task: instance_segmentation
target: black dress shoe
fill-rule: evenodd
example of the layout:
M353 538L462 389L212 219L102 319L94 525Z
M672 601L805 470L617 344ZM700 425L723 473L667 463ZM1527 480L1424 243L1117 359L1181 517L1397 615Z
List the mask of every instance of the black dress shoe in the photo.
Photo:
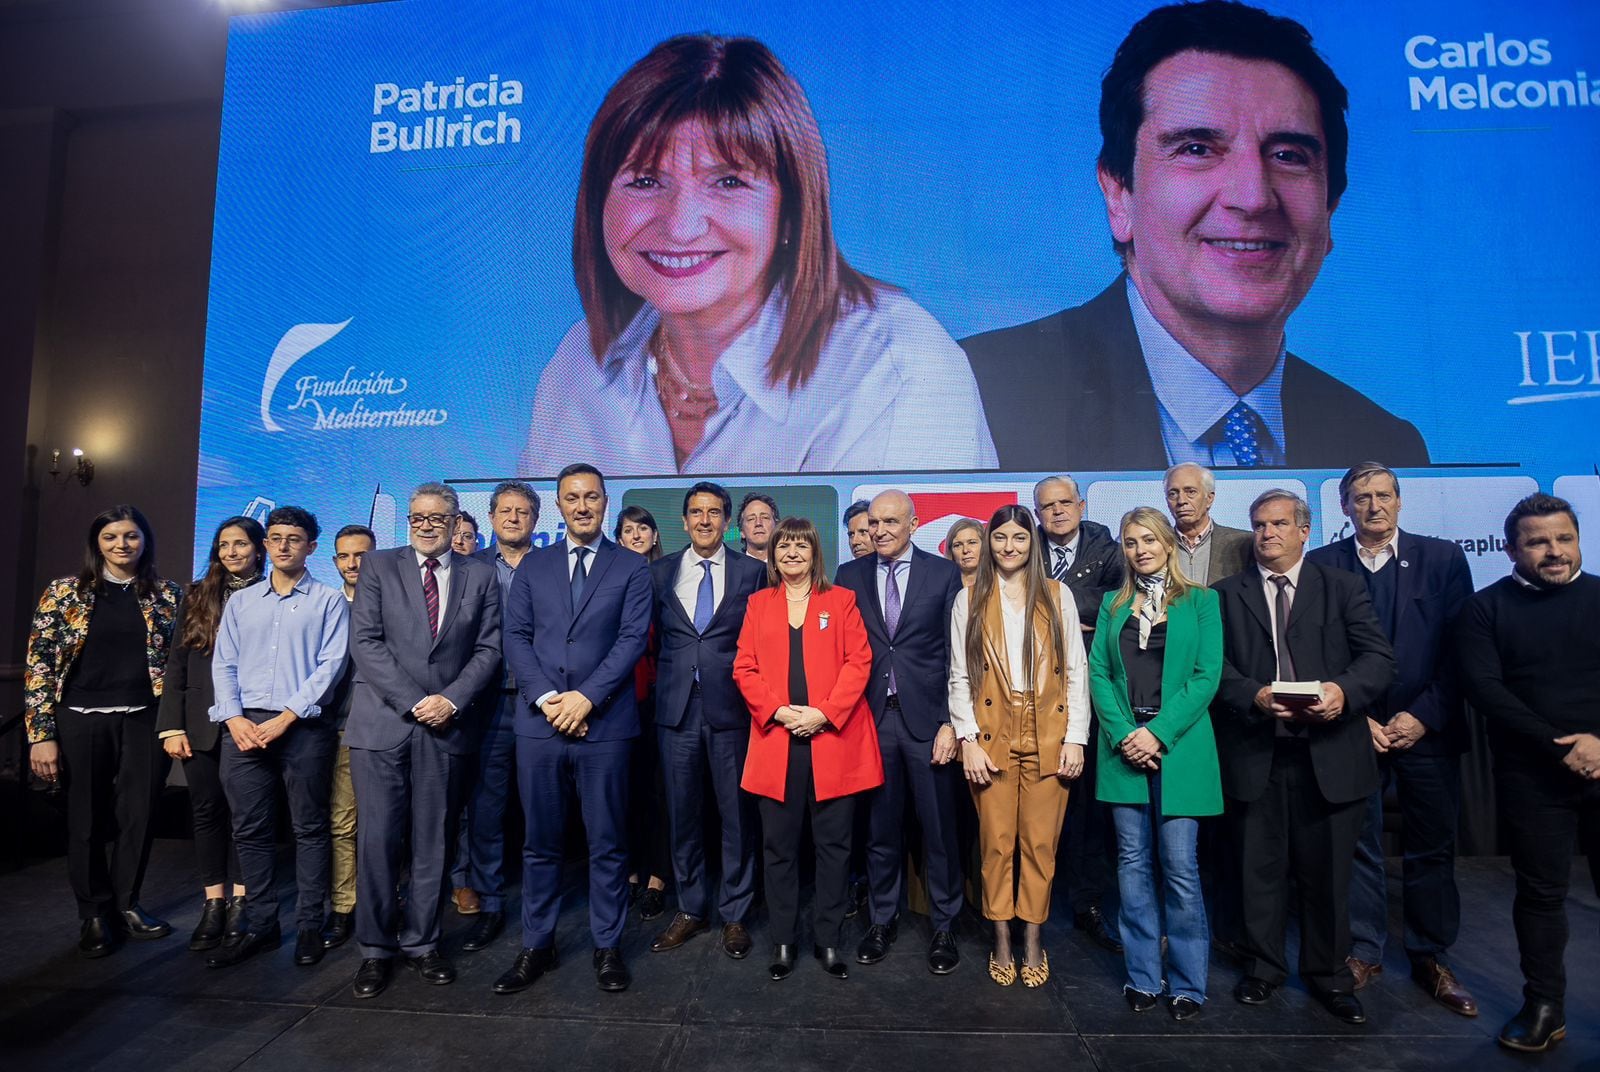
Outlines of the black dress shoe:
M640 891L636 903L642 920L649 921L659 918L664 912L665 908L664 891L646 887Z
M221 947L209 954L206 960L207 968L222 968L235 965L263 951L276 948L281 942L280 926L275 923L264 929L249 929L236 936L225 939Z
M107 956L116 949L116 935L107 916L95 916L82 921L78 946L79 955L87 960Z
M813 955L821 964L824 971L835 978L843 980L848 978L848 964L837 948L829 947L814 946Z
M352 994L359 999L375 998L387 988L393 973L393 958L369 958L363 959L355 975L352 986Z
M946 975L952 973L960 963L960 954L952 932L948 930L939 930L934 933L928 952L928 963L930 972L936 975Z
M503 932L505 925L505 915L503 911L481 910L462 947L464 952L476 952L487 948Z
M743 959L749 955L753 945L749 931L743 923L729 921L722 926L722 947L727 956L733 959Z
M1170 1015L1174 1021L1182 1022L1199 1016L1203 1007L1201 1003L1187 997L1179 996L1171 999L1168 1006Z
M321 933L321 940L325 949L335 949L349 940L353 933L353 913L333 911L330 915L326 925Z
M1238 982L1233 991L1236 1001L1249 1005L1258 1005L1266 1003L1270 998L1275 988L1272 984L1258 978L1250 977L1245 977Z
M1131 1011L1141 1013L1149 1010L1158 1004L1158 996L1144 993L1135 989L1124 988L1124 997Z
M122 926L130 938L137 940L150 940L162 938L172 933L170 925L145 913L139 905L135 904L121 911L119 915Z
M492 986L493 992L504 995L512 994L527 988L547 971L554 969L558 964L558 956L554 947L542 948L523 948L518 954L512 967L500 976Z
M226 925L226 901L221 897L205 899L201 917L189 941L188 948L194 951L203 951L213 949L220 945L225 933Z
M772 959L769 969L770 978L777 982L786 979L793 973L796 953L794 944L776 944L773 950Z
M1077 913L1074 918L1075 929L1083 930L1094 943L1111 952L1120 953L1124 951L1122 943L1110 935L1102 910L1097 906L1093 906L1086 911Z
M1328 991L1317 993L1318 1001L1336 1018L1348 1024L1363 1024L1367 1021L1364 1010L1359 1000L1353 993Z
M869 926L858 947L856 958L857 962L863 964L876 964L885 958L898 935L898 917L885 924L873 924Z
M593 962L597 983L601 990L609 992L619 992L627 989L631 982L631 976L623 960L620 949L616 947L595 949L593 956Z
M1544 1052L1566 1036L1563 1007L1554 1003L1530 999L1526 1001L1517 1014L1505 1024L1498 1036L1498 1041L1503 1047L1525 1052Z
M314 928L300 928L297 933L294 955L294 964L301 966L310 966L319 963L324 957L326 950L320 929Z
M432 950L418 956L405 958L405 964L408 969L416 972L423 981L432 985L447 985L453 983L458 976L451 962L437 950Z
M243 933L245 925L244 921L247 899L245 895L236 895L227 899L224 938L236 937Z

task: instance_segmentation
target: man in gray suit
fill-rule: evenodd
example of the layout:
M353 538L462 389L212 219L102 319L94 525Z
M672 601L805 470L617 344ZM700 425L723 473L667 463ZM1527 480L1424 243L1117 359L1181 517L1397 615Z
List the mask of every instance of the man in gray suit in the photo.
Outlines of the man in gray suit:
M1166 500L1179 537L1177 552L1180 568L1191 581L1207 586L1243 570L1252 561L1252 536L1250 532L1215 524L1209 515L1215 499L1215 478L1210 470L1193 463L1181 463L1167 470L1164 483Z
M430 482L414 490L409 505L410 545L367 555L363 564L352 613L353 696L346 731L359 814L356 932L363 959L352 986L356 998L373 998L387 986L397 953L427 982L440 985L455 981L455 970L437 949L463 784L480 731L472 706L480 693L495 681L500 661L500 590L493 567L450 550L460 504L453 488ZM396 893L405 845L410 844L409 890L402 917Z

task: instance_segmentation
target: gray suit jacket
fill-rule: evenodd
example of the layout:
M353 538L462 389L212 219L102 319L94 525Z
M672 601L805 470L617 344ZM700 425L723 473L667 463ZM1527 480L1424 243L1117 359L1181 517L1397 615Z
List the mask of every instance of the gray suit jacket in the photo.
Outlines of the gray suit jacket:
M1238 573L1253 562L1253 535L1249 531L1230 528L1213 522L1211 541L1211 557L1209 569L1209 586L1214 587L1218 581Z
M482 727L473 703L486 688L496 683L501 657L500 589L494 569L481 561L449 552L451 576L438 637L430 637L421 576L413 549L407 546L372 553L364 560L352 610L351 653L354 666L351 706L343 743L356 749L387 750L401 745L418 726L410 710L426 696L440 693L456 705L457 713L442 730L427 729L446 752L465 753L475 749Z

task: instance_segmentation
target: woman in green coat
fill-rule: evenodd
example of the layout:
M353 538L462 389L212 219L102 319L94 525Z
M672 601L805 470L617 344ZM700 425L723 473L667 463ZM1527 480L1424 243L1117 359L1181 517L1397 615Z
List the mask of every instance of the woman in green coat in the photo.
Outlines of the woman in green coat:
M1176 554L1176 534L1163 514L1142 506L1123 516L1119 532L1127 566L1121 590L1106 594L1099 614L1090 657L1090 685L1099 720L1097 798L1110 805L1117 834L1121 929L1127 975L1124 992L1133 1011L1152 1009L1166 989L1172 1018L1183 1021L1199 1014L1206 997L1209 935L1197 860L1198 817L1222 813L1222 798L1217 754L1208 708L1219 684L1224 640L1217 595L1183 576ZM1167 963L1163 973L1161 939L1168 938ZM1160 889L1154 866L1159 853Z

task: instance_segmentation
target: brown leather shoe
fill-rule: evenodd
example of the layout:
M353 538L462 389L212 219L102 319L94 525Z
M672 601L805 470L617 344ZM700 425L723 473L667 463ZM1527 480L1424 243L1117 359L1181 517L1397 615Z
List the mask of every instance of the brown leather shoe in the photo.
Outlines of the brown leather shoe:
M667 928L655 938L651 945L651 952L661 952L673 950L681 946L691 938L709 929L709 923L680 911L676 913Z
M724 923L722 930L722 947L727 956L734 959L744 959L750 952L752 948L752 939L747 929L743 923L735 922Z
M481 903L478 893L470 888L456 888L453 893L453 901L459 915L475 915L481 911Z
M1364 988L1375 977L1383 973L1383 965L1379 963L1372 963L1361 960L1353 956L1348 956L1346 961L1354 980L1354 989L1358 991Z
M1412 978L1437 1001L1455 1013L1467 1017L1477 1017L1480 1011L1473 996L1457 979L1449 968L1441 963L1433 956L1415 958L1412 963Z

